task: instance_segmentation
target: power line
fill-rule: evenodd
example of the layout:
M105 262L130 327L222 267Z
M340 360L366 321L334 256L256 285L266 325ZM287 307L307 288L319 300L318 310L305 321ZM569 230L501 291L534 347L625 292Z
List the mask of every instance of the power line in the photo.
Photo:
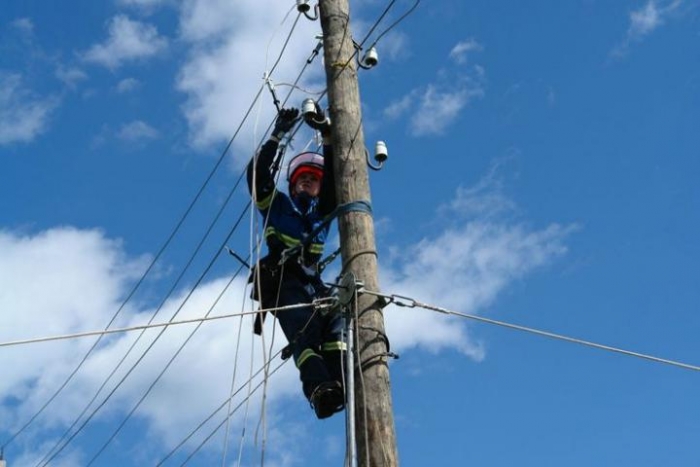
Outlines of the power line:
M127 372L107 396L73 434L59 450L50 456L46 463L50 462L54 457L64 449L87 424L106 403L116 391L123 383L153 347L163 334L168 327L164 327L161 331ZM233 233L243 217L244 211L239 218L237 222L231 230L221 246L217 250L218 252L207 266L204 271L199 277L185 298L176 311L171 319L174 319L179 313L212 267L218 256Z
M377 37L370 47L375 46L382 38L396 26L399 24L411 14L412 14L419 5L421 0L416 0L412 7L408 10L387 28L381 33Z
M700 366L685 363L627 350L611 346L533 328L465 313L457 312L441 307L427 304L412 298L400 295L389 295L362 289L360 292L387 299L389 300L387 304L394 304L401 307L414 308L422 308L446 314L520 331L567 342L616 353L695 371L700 371Z
M233 142L238 135L244 123L248 118L251 112L259 98L266 84L262 84L255 97L234 134L227 144L215 166L204 184L198 193L196 198L190 205L187 212L178 225L179 228L187 215L191 210L197 200L201 195L205 187L211 179L218 168L224 157L231 147ZM209 228L182 272L176 281L171 290L163 301L164 303L175 288L177 284L182 277L211 231L214 225L218 220L220 216L239 184L246 171L243 171L236 184L229 194L226 200L223 204L219 212L210 225ZM104 387L107 382L112 376L137 343L135 341L124 357L107 379L103 385L98 391L94 398L88 404L85 409L68 429L64 435L71 430L96 398ZM286 39L282 49L275 63L269 73L275 70L285 52L286 48L298 22L298 15ZM160 306L156 311L152 319L154 319L160 308ZM116 314L115 316L107 327L107 330L116 317ZM85 361L89 355L89 353L85 356ZM75 369L76 374L79 368ZM174 237L174 232L170 237ZM80 362L82 367L84 362ZM97 343L92 347L96 347ZM126 302L121 306L123 307ZM159 255L163 252L161 251Z
M186 218L189 214L215 173L218 169L225 155L229 150L234 140L238 134L243 124L248 117L253 106L258 99L264 87L262 85L253 101L253 103L233 136L221 154L219 159L195 197L181 218L176 227L160 250L147 270L123 303L105 329L105 331L109 330L114 321L125 305L130 300L154 265L171 242ZM42 408L30 420L3 445L3 447L10 443L36 419L41 413L60 393L79 370L98 344L102 335L109 334L106 332L101 334L99 339L88 352L73 372ZM273 67L273 71L280 61L282 54L280 56ZM306 65L295 82L298 82L306 67ZM285 49L289 39L289 35L284 45ZM18 342L12 345L19 345ZM195 251L195 255L199 248Z
M256 372L234 392L224 401L192 431L173 448L156 466L157 467L161 465L167 460L181 447L217 414L229 404L235 396L243 390L243 388L251 383L254 378L264 371L265 367L282 352L279 351L274 355ZM220 425L216 427L216 432L243 404L248 401L250 397L262 384L261 382L251 390L241 403L232 410L228 411L225 419ZM270 376L276 372L279 368L285 364L288 360L285 360L275 368L269 375ZM201 445L196 449L198 450L203 446ZM214 434L207 437L207 440Z
M124 333L141 330L205 322L259 314L265 312L275 312L289 310L302 307L313 306L323 309L331 307L333 304L324 304L318 301L316 302L261 309L254 311L195 318L142 325L104 330L87 331L78 333L43 337L12 341L0 342L0 347L6 347L71 339L104 335Z
M184 275L201 249L204 243L209 236L214 226L218 221L231 197L241 181L240 176L234 187L229 193L229 195L221 207L214 219L210 224L208 229L191 255L188 261L157 308L152 315L147 324L151 324L166 303L169 297L173 294ZM72 423L63 433L54 444L50 451L45 456L49 456L54 449L65 439L89 409L109 382L131 353L143 336L147 328L143 328L142 332L131 344L120 360L103 382L91 399L85 406L78 416L74 419ZM249 208L250 204L244 209L243 214Z
M105 330L109 329L128 302L130 301L156 263L170 244L199 199L220 166L225 156L228 152L233 142L238 135L253 108L263 91L265 85L261 85L251 105L231 138L203 183L172 231L155 256L143 274L121 304L106 326ZM101 337L99 337L86 353L76 367L59 387L30 419L17 431L8 439L2 445L3 450L8 445L30 426L47 407L52 403L79 371L101 341Z

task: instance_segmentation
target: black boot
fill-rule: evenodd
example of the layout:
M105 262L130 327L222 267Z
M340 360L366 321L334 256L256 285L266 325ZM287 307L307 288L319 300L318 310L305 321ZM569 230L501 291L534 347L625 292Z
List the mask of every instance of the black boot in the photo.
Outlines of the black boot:
M316 414L317 418L322 419L328 418L337 412L343 410L345 403L345 397L340 383L336 381L325 382L316 387L312 393L310 399L311 404Z

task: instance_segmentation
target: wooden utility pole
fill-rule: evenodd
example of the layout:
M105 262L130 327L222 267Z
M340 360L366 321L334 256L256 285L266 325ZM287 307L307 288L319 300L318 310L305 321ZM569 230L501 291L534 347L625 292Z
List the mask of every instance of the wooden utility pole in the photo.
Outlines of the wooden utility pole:
M335 162L336 191L339 204L370 200L370 195L357 75L358 69L350 26L348 0L319 0L330 115L332 121ZM387 359L387 343L384 332L383 314L377 296L359 295L357 329L359 338L358 359L362 374L356 377L356 434L358 453L359 467L398 467L398 462ZM353 211L341 216L338 221L344 269L353 273L357 279L363 282L367 290L378 291L377 268L373 220L369 213Z

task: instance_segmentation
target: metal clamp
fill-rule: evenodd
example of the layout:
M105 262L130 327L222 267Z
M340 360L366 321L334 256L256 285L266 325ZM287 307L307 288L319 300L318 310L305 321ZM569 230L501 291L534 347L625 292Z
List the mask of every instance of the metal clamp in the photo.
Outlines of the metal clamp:
M355 297L356 292L364 287L364 283L358 280L352 271L345 272L340 280L338 295L339 302L343 306L349 305Z

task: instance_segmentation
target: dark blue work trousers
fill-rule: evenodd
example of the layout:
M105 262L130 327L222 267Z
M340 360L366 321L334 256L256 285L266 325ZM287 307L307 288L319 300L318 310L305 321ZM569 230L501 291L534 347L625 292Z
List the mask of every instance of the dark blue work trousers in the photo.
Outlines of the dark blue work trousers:
M343 340L345 321L339 312L314 311L313 306L305 306L298 308L277 311L275 314L285 335L293 350L294 361L299 369L304 395L309 398L318 385L327 382L338 381L342 386L344 382L343 371L344 366L345 344ZM326 297L326 292L321 284L316 286L289 275L282 280L278 302L278 306L311 303L314 299Z

